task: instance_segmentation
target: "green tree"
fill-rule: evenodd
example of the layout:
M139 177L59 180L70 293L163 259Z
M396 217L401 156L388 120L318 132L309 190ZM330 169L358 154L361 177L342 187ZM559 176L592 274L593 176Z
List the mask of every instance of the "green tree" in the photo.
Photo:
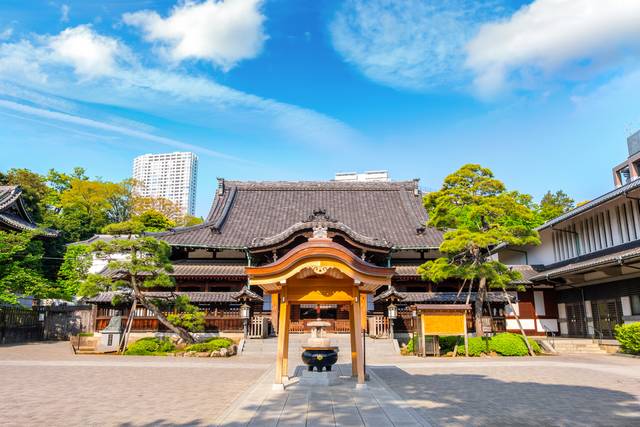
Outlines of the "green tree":
M25 232L17 233L0 231L0 303L17 304L19 296L32 296L40 299L58 297L60 293L52 283L42 275L42 259L44 252L42 241L37 239L38 232Z
M169 245L153 238L146 237L133 240L116 239L109 242L99 241L91 244L88 251L109 259L108 268L113 271L117 272L117 277L111 278L96 274L89 274L81 284L79 294L83 296L93 296L104 291L114 290L123 295L129 295L155 315L159 322L178 335L187 343L194 343L194 338L185 328L172 324L162 312L161 308L164 302L147 296L144 291L155 288L166 288L171 289L175 287L173 279L168 273L172 272L172 266L169 257L171 251ZM115 259L114 255L121 255L126 253L126 259ZM112 301L117 304L119 299Z
M6 175L6 185L16 185L20 187L22 191L22 197L26 208L34 221L39 224L43 222L46 209L46 203L52 191L47 184L46 177L39 174L23 168L13 168L8 171Z
M103 233L108 234L140 234L144 232L156 232L165 231L176 226L176 223L168 218L160 212L153 210L149 210L126 221L107 225L102 230Z
M173 324L179 326L191 332L200 332L204 331L205 323L205 313L199 310L197 306L191 304L187 295L182 295L175 298L174 305L175 313L167 315L167 319Z
M64 255L64 260L58 272L58 285L65 299L70 300L78 294L81 285L87 277L90 268L92 264L92 256L87 245L69 245Z
M469 281L471 287L477 281L478 289L475 305L476 334L482 335L481 317L483 305L486 297L487 287L504 289L521 276L519 272L513 271L492 257L492 249L502 243L517 245L538 245L540 241L536 229L537 217L532 208L531 197L514 191L507 191L503 183L495 178L491 170L476 164L467 164L454 173L446 177L440 190L424 195L424 205L429 215L428 225L445 231L444 239L440 246L441 257L423 264L419 269L423 279L438 282L452 278Z
M113 219L119 218L122 213L122 206L114 207L114 203L120 203L120 199L127 198L127 190L122 183L118 183L89 180L77 177L73 177L69 180L68 187L61 192L59 198L59 213L52 217L50 221L51 226L63 232L66 241L76 241L86 239L99 231Z
M185 215L176 222L177 225L181 227L187 227L201 224L204 222L203 218L190 215L186 214L188 215Z
M542 223L546 222L563 214L574 208L575 204L574 200L567 195L564 191L559 190L554 193L548 191L541 200L538 212Z

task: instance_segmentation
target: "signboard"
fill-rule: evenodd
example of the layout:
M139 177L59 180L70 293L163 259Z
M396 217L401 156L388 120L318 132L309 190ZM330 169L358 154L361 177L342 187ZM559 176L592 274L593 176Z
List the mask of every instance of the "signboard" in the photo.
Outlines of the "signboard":
M451 311L424 311L421 313L422 321L422 330L425 335L465 335L465 330L466 316L465 311Z

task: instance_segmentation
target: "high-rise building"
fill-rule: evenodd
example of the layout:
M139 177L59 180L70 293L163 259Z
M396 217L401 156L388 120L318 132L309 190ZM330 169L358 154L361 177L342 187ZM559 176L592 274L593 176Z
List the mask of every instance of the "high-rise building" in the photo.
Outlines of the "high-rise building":
M198 157L192 152L174 152L161 154L146 154L135 158L133 164L133 178L140 184L135 191L142 197L160 197L165 198L179 205L186 214L195 215L195 203Z
M385 182L389 181L389 176L388 171L384 170L379 171L368 171L363 173L349 172L340 172L335 174L335 181L367 182Z
M613 173L614 183L617 188L633 180L637 179L640 175L640 131L638 131L627 138L628 153L628 157L625 161L613 168Z

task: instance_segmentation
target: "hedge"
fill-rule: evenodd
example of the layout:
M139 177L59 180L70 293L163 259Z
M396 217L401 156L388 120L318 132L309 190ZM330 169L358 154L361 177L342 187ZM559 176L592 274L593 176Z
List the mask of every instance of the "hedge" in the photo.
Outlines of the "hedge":
M622 325L616 325L615 330L615 337L621 345L621 348L623 352L631 354L640 354L640 321L635 323Z
M220 337L215 337L205 340L204 342L193 344L185 348L185 351L206 352L216 351L222 348L228 348L234 343L232 339Z
M479 356L483 354L489 354L493 352L503 356L525 356L529 354L523 337L519 334L507 333L502 333L491 337L472 337L468 339L469 351L469 356ZM441 336L439 339L441 354L445 354L453 351L456 343L458 344L457 355L465 355L464 342L463 337L455 336ZM529 337L529 341L535 353L541 353L539 344ZM407 348L407 352L414 352L414 340L413 338L408 341Z
M128 345L125 354L128 355L164 355L175 350L175 345L167 338L148 337L140 339L133 343Z

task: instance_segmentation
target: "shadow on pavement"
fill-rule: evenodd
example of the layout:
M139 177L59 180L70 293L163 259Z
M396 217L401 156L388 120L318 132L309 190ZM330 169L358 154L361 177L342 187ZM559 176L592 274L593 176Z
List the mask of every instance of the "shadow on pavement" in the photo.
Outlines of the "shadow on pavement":
M599 387L539 383L535 382L506 382L480 374L413 374L396 367L371 367L376 375L384 381L387 386L404 399L422 416L434 425L475 425L482 426L493 425L526 425L537 426L544 425L579 426L590 425L625 426L640 425L640 402L633 394Z

